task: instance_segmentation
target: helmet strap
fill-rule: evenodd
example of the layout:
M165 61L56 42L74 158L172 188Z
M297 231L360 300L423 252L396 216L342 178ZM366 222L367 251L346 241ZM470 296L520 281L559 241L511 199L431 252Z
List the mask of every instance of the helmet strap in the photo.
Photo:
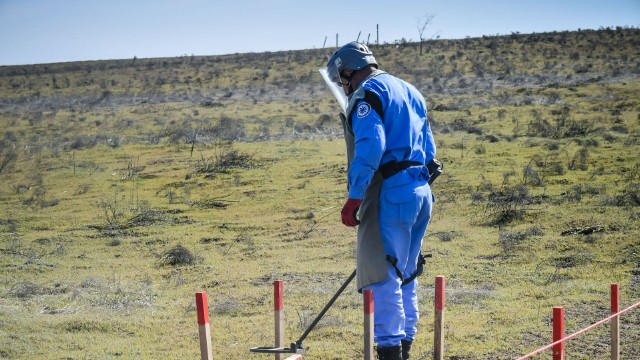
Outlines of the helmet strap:
M347 86L350 91L349 94L353 93L355 91L354 87L353 89L352 80L357 70L352 70L352 71L351 75L347 76L345 75L341 76L346 79L348 81Z

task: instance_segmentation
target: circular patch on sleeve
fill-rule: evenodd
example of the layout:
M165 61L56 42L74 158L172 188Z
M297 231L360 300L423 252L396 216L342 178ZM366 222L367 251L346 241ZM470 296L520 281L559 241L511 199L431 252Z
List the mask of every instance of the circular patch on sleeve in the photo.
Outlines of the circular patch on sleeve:
M357 108L357 117L359 118L363 118L367 116L370 113L371 109L370 105L367 103L363 102L359 104Z

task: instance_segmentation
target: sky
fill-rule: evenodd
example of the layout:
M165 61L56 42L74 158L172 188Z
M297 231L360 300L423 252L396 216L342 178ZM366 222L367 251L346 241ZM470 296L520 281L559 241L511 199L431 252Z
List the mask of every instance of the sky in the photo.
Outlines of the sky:
M320 0L48 0L0 0L0 65L15 65L94 60L210 55L335 47L337 33L339 46L354 40L375 43L378 26L380 43L390 43L402 39L417 41L426 17L433 17L422 34L424 38L456 39L486 35L589 29L605 27L640 27L640 0L380 0L356 1Z

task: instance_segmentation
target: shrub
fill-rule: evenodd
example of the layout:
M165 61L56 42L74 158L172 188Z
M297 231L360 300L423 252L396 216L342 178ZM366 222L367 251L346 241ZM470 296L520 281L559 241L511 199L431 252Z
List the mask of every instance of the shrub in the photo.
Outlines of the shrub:
M564 119L558 120L558 137L562 138L583 136L587 135L593 131L593 124L590 120L574 121L569 121Z
M602 134L603 139L608 142L613 143L617 142L618 138L614 135L609 132L606 132Z
M17 154L14 150L10 149L12 150L0 151L0 175L5 169L9 169L9 165L17 160Z
M542 114L539 110L533 110L532 113L533 119L529 122L527 126L526 135L532 137L550 137L554 133L554 129L552 125L545 119L543 119Z
M589 156L589 152L586 148L582 148L575 153L573 158L570 162L568 166L569 170L583 170L583 171L587 170L588 166L587 165L587 161Z
M436 232L438 233L429 234L434 236L440 240L440 241L445 242L451 241L455 238L461 235L459 232L452 230L453 231Z
M597 147L600 145L599 144L598 140L592 138L588 139L582 139L578 138L574 141L579 145L585 147Z
M39 285L29 281L24 281L15 284L9 291L9 293L16 297L20 299L27 299L36 296L44 294L46 292L44 288Z
M323 129L334 121L330 115L326 114L321 114L323 115L320 115L315 125L318 129Z
M601 201L601 205L606 206L640 206L640 184L634 183L626 186L619 194L611 196L609 195L605 196Z
M477 155L485 154L486 152L486 148L484 146L480 145L473 147L474 154L475 153Z
M109 246L118 246L122 244L122 241L120 239L114 238L113 239L109 241L106 245Z
M477 139L477 140L482 141L487 141L491 143L499 142L500 140L497 136L489 134L487 135L479 136Z
M540 236L545 235L543 231L537 227L531 227L523 232L517 232L501 231L499 235L499 243L502 247L505 252L508 252L512 250L527 238L531 236Z
M177 265L190 264L195 261L195 256L188 250L180 245L178 245L173 248L165 252L161 255L160 260L161 264L174 266Z
M560 147L560 145L558 141L549 141L542 146L548 150L553 151L554 151L558 150Z
M238 119L233 119L225 115L222 115L218 124L204 129L203 134L211 137L215 139L233 140L237 140L241 138L246 137L247 133L245 127L244 120Z
M97 145L98 141L97 136L80 135L76 135L74 139L73 139L65 146L65 150L77 150L88 149L93 147Z
M215 176L216 173L227 173L232 168L248 169L255 166L254 158L253 154L249 154L229 147L225 147L211 157L207 158L203 156L196 162L195 169L196 173L203 173L210 177Z
M540 186L544 185L544 182L538 173L533 167L530 163L523 169L523 182L525 185L529 183L530 184L534 186Z
M563 194L566 197L567 201L577 202L581 201L584 195L597 195L602 191L598 187L584 184L577 184L571 186L567 192Z
M484 209L488 219L487 225L503 225L514 221L523 219L525 212L525 206L533 203L533 198L530 196L529 191L524 185L518 185L514 187L503 187L496 191L492 191L487 197Z
M514 249L516 245L523 241L526 237L524 233L501 231L499 235L499 239L498 241L502 248L504 252L509 252Z
M544 173L550 175L561 175L565 174L565 170L563 164L558 161L554 161L549 163L545 164L544 169Z
M629 129L625 126L621 125L615 125L610 128L611 132L612 131L623 134L627 134L629 133Z

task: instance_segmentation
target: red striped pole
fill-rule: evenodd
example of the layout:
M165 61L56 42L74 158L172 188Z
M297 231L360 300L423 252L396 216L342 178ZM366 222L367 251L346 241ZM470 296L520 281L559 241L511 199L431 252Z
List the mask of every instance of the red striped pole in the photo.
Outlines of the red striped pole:
M443 360L444 356L444 321L445 299L445 277L441 275L435 277L435 289L434 334L434 360Z
M611 320L611 360L620 360L620 319L618 315ZM611 283L611 313L614 314L619 312L619 305L620 299L619 288L618 284Z
M374 339L374 306L373 291L370 289L366 289L364 292L364 356L365 360L371 360L375 359L373 351Z
M274 283L274 323L275 343L275 347L284 347L284 334L283 319L284 315L283 312L283 280L275 280ZM275 360L283 360L285 355L281 353L275 353Z
M199 327L199 333L201 356L201 360L213 360L211 341L210 319L209 316L207 295L206 292L196 292L196 298L197 316Z
M565 333L564 314L564 307L553 307L553 342L559 341L564 338ZM564 360L564 342L561 342L553 346L553 360Z

